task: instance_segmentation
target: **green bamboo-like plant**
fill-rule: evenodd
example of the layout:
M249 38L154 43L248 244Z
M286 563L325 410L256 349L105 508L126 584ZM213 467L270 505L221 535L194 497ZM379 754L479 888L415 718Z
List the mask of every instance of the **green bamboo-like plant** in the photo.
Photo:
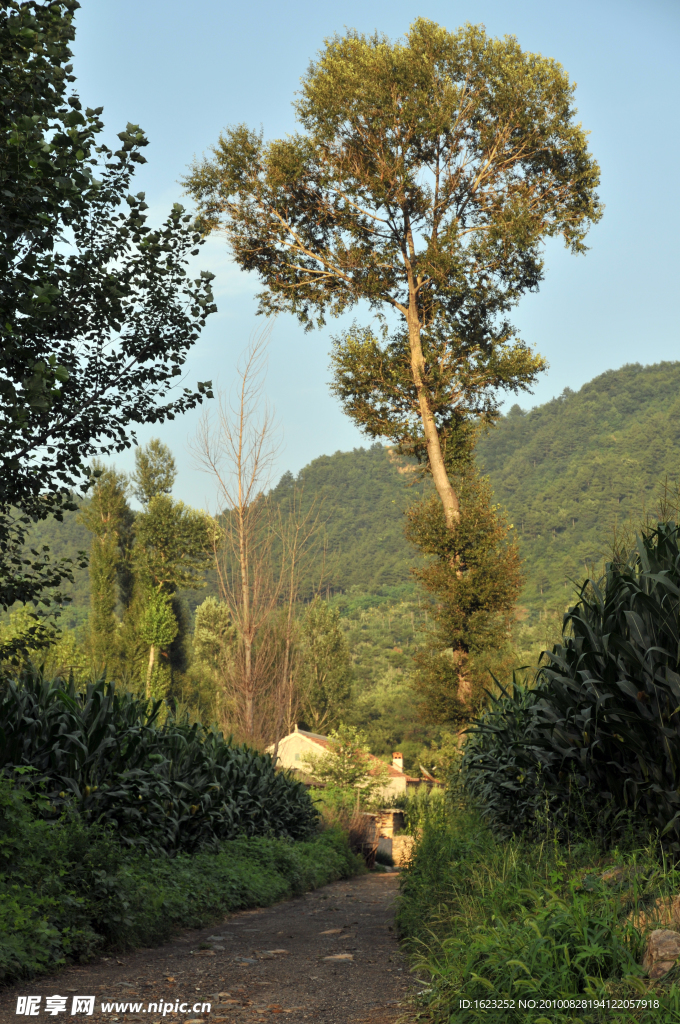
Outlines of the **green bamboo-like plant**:
M680 537L675 522L662 522L642 531L632 552L609 563L601 580L588 580L581 586L578 603L564 617L563 641L546 654L531 693L518 686L494 699L488 712L474 724L465 759L465 769L471 786L501 821L527 824L546 803L566 821L583 814L611 826L619 814L630 814L657 831L672 848L680 851Z
M108 823L117 829L121 844L153 852L195 851L227 838L264 835L302 839L314 829L317 814L304 787L284 773L276 771L270 756L229 742L219 732L170 717L162 724L158 723L162 702L151 703L116 691L115 685L101 680L78 694L72 682L42 679L36 672L8 682L0 696L0 769L33 768L35 772L21 776L34 786L42 783L55 813L67 804L74 805L86 821Z

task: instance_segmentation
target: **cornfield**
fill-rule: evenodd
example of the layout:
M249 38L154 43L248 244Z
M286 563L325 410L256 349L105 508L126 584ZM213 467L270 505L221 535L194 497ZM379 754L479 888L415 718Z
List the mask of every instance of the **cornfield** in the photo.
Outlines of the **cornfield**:
M32 788L42 790L51 814L74 807L85 821L107 823L116 829L121 844L151 853L194 852L222 840L245 836L305 838L314 830L318 815L303 785L275 769L270 756L226 741L220 732L171 718L160 724L161 701L152 705L101 680L79 692L61 679L45 680L37 673L28 673L6 682L0 697L0 768Z
M563 641L545 654L532 689L517 685L493 698L489 709L472 727L463 763L466 780L491 819L509 832L527 828L544 812L564 826L598 823L598 828L613 837L622 825L635 819L649 831L657 831L674 854L680 852L680 536L677 524L663 521L654 529L645 529L629 555L609 564L601 580L584 582L576 605L565 616Z

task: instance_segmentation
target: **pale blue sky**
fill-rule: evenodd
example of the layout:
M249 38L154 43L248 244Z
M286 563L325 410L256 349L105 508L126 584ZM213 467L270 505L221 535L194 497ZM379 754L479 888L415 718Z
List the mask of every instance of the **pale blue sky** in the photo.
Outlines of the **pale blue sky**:
M400 36L415 17L426 16L454 30L463 22L483 23L492 35L516 34L522 47L558 59L578 86L575 101L602 170L601 196L607 207L602 221L590 234L591 251L584 257L571 257L556 244L548 250L546 278L539 294L526 296L513 318L525 339L547 357L550 367L533 394L519 399L525 408L581 385L603 371L633 361L648 363L680 358L677 303L679 208L680 4L673 0L570 0L569 4L531 0L468 0L464 2L355 0L338 5L304 2L196 0L81 0L75 47L75 67L81 99L90 106L104 105L104 120L112 137L129 121L140 124L149 136L148 163L138 174L135 191L144 189L156 219L182 196L178 181L195 155L205 152L226 124L244 121L275 138L295 128L291 103L308 63L328 35L348 27ZM348 422L327 389L329 337L338 325L306 335L292 318L279 318L272 338L267 390L283 428L284 444L276 475L289 468L295 472L314 457L368 443ZM256 282L230 264L223 241L215 236L204 246L199 263L217 274L215 289L218 308L188 362L189 382L211 378L227 389L237 358L254 326ZM204 508L211 505L210 481L193 469L186 445L198 418L192 413L162 428L162 438L172 446L181 468L176 495Z

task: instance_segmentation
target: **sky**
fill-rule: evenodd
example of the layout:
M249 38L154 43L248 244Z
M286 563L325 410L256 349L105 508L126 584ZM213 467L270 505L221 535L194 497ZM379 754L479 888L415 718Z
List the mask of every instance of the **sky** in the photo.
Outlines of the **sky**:
M548 359L549 367L531 394L518 398L525 409L552 399L567 387L576 390L597 375L630 362L652 363L680 358L677 305L680 139L680 4L675 0L573 0L567 5L538 0L423 0L417 5L399 0L362 0L342 3L200 0L81 0L74 51L74 66L80 98L87 106L103 106L109 142L130 121L148 133L147 164L137 173L133 191L145 191L153 222L160 222L175 201L189 203L179 182L193 159L208 151L226 125L244 122L274 138L296 130L292 104L302 76L327 37L348 28L400 37L416 17L427 17L453 30L466 22L484 25L492 36L515 35L523 49L557 59L577 84L576 107L603 175L599 194L606 207L603 220L590 231L587 255L574 257L556 242L547 246L545 279L538 293L525 296L512 317L523 339ZM326 328L306 333L293 317L280 316L272 329L266 390L283 435L273 476L299 469L318 456L371 443L349 421L328 389L331 337L343 325L331 320ZM262 325L255 314L258 283L231 263L223 238L214 235L204 245L196 264L214 272L217 308L186 363L186 385L209 379L226 392L233 384L235 366L253 331ZM212 481L196 467L190 448L201 414L195 411L159 428L145 427L138 432L142 443L159 434L172 449L180 469L174 495L196 506L215 509ZM120 469L133 469L132 454L116 459ZM359 307L351 317L369 323L368 313Z

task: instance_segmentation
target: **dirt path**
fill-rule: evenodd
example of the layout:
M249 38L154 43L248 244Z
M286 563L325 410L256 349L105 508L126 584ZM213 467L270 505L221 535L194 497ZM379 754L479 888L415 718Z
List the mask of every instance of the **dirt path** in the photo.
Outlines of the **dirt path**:
M236 1024L264 1021L276 1014L291 1024L393 1024L407 1012L404 1000L411 984L405 957L399 951L394 928L394 907L399 875L375 873L332 885L270 908L238 913L209 928L186 931L164 946L97 960L87 965L70 967L57 975L11 987L0 995L0 1022L7 1024L24 1020L102 1022L145 1022ZM17 1015L18 998L40 995L39 1014ZM75 996L95 996L94 1013L81 1010L72 1015ZM47 1013L47 997L62 996L56 1007L66 1006L57 1013Z

